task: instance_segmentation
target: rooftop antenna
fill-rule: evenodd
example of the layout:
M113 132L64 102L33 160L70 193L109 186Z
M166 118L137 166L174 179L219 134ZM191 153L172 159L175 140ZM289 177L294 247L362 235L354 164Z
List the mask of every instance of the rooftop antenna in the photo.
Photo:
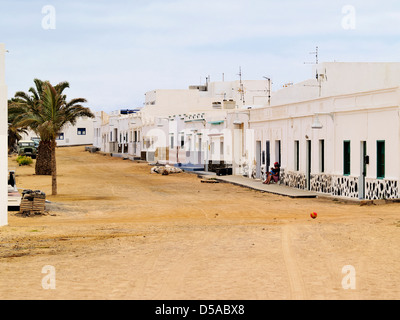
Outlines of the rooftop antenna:
M239 75L238 73L240 80L240 87L239 91L241 94L241 100L244 106L245 102L244 93L244 89L242 81L242 70L240 66L239 68Z
M315 60L316 58L315 64L318 65L319 63L319 48L317 45L316 50L315 52L311 52L308 54L315 54ZM304 62L304 64L313 64L315 63L309 62Z
M271 105L271 78L264 76L263 78L267 80L268 82L268 90L267 88L268 94L268 104Z
M319 89L319 96L321 96L322 85L321 84L321 78L320 80L318 73L318 69L316 75L316 80L318 81L318 85L305 85L303 86L314 87L318 87ZM315 54L315 59L316 59L315 63L317 66L319 63L319 48L317 45L315 52L310 52L310 54ZM305 62L304 64L315 64L308 62L310 63Z

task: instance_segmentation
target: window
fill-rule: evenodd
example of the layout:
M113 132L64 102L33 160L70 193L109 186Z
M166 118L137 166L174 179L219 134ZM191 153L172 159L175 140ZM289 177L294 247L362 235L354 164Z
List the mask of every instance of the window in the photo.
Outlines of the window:
M351 154L350 141L344 141L344 154L343 158L344 162L343 166L344 170L344 175L350 175L351 171Z
M185 139L184 135L181 135L180 138L180 147L183 148L184 148L185 144Z
M294 169L295 171L299 171L299 158L300 160L299 153L299 142L297 139L294 143Z
M312 141L310 140L306 140L306 180L307 190L311 190L311 178L312 160Z
M64 133L59 133L57 139L58 140L64 140Z
M385 141L377 141L377 178L380 179L384 179L385 177Z
M320 152L320 172L323 173L325 172L325 142L324 140L320 140L319 142Z
M77 130L77 134L80 135L86 135L86 128L78 128Z
M171 135L170 138L170 148L173 149L174 147L174 135Z

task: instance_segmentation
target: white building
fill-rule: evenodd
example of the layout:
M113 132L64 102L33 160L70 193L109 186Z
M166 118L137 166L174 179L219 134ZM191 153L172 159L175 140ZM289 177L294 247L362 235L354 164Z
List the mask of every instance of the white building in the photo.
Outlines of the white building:
M88 145L92 145L94 140L94 133L93 118L82 117L78 118L74 126L70 125L66 126L60 133L57 139L57 147L71 146Z
M8 186L7 182L8 170L8 147L8 119L7 96L7 88L5 80L5 52L6 52L4 44L0 44L0 165L0 226L4 226L8 224Z
M223 124L229 112L243 106L247 101L264 105L268 102L268 81L250 81L214 82L199 86L191 86L187 89L179 90L155 90L146 93L144 107L139 110L134 110L130 113L118 111L108 115L101 113L96 114L95 131L95 146L105 152L116 153L149 161L157 161L161 163L191 163L205 165L208 158L206 150L210 147L208 143L208 135L204 135L199 131L204 129L211 124L211 130L217 130L216 123ZM193 132L197 127L197 133Z
M76 146L85 145L92 145L94 140L94 128L93 119L85 117L82 117L77 119L75 126L69 125L65 126L62 130L57 138L56 142L58 147ZM30 140L33 138L38 138L36 134L32 131L30 129L27 133L22 135L22 140Z
M167 136L169 153L168 162L174 164L178 163L183 164L195 165L207 168L210 163L231 162L230 143L224 144L223 140L225 136L229 131L222 133L226 128L228 114L244 106L248 103L255 104L264 105L268 103L269 82L266 81L248 80L242 81L230 81L213 82L209 83L205 86L191 86L190 90L194 91L198 97L197 108L195 101L190 103L186 103L181 110L174 110L169 113L168 122L168 131L164 131ZM167 122L159 123L159 127L167 128Z
M140 158L141 146L140 142L141 130L142 126L140 117L138 117L139 109L126 109L124 110L115 111L110 114L108 114L102 111L95 113L94 126L94 139L93 146L103 152L108 153L122 154L134 158Z
M310 79L287 87L270 94L268 81L218 82L192 87L187 90L156 90L147 93L144 108L131 114L116 113L109 116L101 113L96 130L98 144L103 151L121 153L144 160L193 167L198 167L214 171L214 166L232 168L232 173L262 180L275 161L281 164L282 171L280 184L337 196L364 199L399 198L400 166L400 63L324 63L315 66Z
M263 173L277 160L283 168L282 183L289 186L340 196L364 199L399 198L400 164L400 63L325 63L317 66L314 71L315 78L283 89L272 95L271 106L250 111L249 127L254 131L254 139L248 161L254 163L252 170L257 178L261 178Z
M223 141L221 146L220 140L223 139L223 133L229 109L226 109L226 105L235 107L233 100L231 103L213 104L219 106L214 110L210 110L199 112L193 112L180 115L175 115L169 119L169 137L168 141L169 155L169 164L177 164L186 165L186 167L196 167L204 170L210 162L220 162L225 160ZM218 138L218 143L213 140Z

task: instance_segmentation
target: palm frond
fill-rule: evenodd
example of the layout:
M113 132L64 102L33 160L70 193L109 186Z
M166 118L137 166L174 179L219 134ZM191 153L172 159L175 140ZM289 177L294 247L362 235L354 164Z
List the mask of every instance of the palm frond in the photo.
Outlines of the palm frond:
M37 88L31 87L29 90L29 92L31 92L33 96L34 100L38 101L39 99L40 101L40 95L42 91L43 87L43 83L46 82L39 79L34 79L35 87Z
M93 118L94 114L86 107L83 104L87 103L87 100L83 98L77 98L67 101L67 96L63 91L70 86L68 82L61 82L54 86L48 81L43 81L38 79L34 79L35 87L30 88L29 93L17 92L12 100L9 104L9 112L13 115L16 125L23 127L28 127L36 132L43 141L55 140L57 136L66 125L75 125L78 118L83 117Z
M61 82L55 86L54 87L58 93L59 92L61 95L65 89L70 87L69 83L65 81L66 82Z

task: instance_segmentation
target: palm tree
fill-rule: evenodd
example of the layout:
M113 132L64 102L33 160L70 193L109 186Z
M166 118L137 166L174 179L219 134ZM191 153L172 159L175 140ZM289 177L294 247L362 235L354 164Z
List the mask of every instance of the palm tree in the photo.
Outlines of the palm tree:
M54 87L48 82L39 83L41 91L39 96L33 93L33 97L28 97L20 98L26 101L18 105L26 110L20 117L19 124L28 126L38 134L41 139L41 143L45 144L50 149L51 159L50 163L52 179L52 194L57 196L57 179L56 156L56 140L59 134L66 125L75 125L78 118L83 117L88 117L93 118L94 116L90 109L82 106L82 103L87 103L86 99L82 98L73 99L68 102L63 91L70 86L68 82L63 82Z
M8 101L8 150L8 154L10 154L16 151L16 143L22 138L21 134L25 134L27 133L27 129L28 128L19 126L16 120L17 114L13 113L11 109L12 109L13 99L9 100Z
M28 114L40 114L40 109L41 97L45 81L38 79L34 79L35 87L31 87L28 94L21 91L17 92L12 100L11 108L9 108L9 112L14 113L16 122L24 120ZM50 142L43 139L40 140L35 167L35 175L51 175L51 153ZM37 130L36 123L30 123L29 128L37 134L40 138L40 134Z

